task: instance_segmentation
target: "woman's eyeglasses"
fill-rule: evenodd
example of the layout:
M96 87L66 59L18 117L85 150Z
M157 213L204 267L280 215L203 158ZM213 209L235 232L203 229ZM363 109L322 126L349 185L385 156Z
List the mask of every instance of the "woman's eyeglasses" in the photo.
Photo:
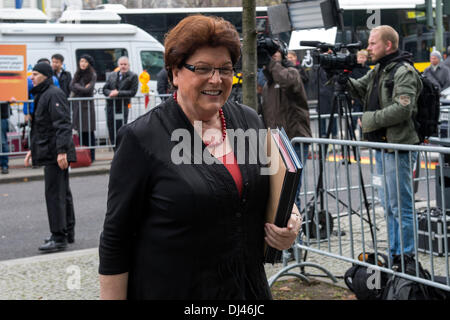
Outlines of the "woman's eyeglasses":
M217 70L218 70L220 77L225 78L230 77L233 75L234 69L230 67L221 67L217 68L210 66L206 65L196 66L188 64L185 63L183 66L190 71L193 72L199 76L211 78L214 74L216 69Z

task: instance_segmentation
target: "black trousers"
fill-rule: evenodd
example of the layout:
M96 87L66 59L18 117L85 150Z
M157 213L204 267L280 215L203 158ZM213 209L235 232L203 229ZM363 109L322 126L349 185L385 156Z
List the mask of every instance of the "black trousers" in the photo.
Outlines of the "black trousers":
M116 135L118 131L121 126L127 123L128 113L128 108L127 106L123 106L122 110L118 111L116 107L116 111L114 114L114 109L112 106L108 106L107 109L107 123L110 140L112 145L116 144L115 138L116 140ZM115 128L114 125L114 119L115 121Z
M50 230L53 240L58 241L62 241L66 239L66 234L74 232L75 220L73 200L69 184L69 176L68 169L62 171L57 164L53 164L44 166L45 194Z

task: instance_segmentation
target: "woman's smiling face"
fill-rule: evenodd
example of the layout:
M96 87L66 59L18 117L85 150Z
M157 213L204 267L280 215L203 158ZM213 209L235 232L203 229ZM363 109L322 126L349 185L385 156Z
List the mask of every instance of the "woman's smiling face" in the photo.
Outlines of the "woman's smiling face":
M214 73L202 74L193 71L184 66L182 68L173 68L173 83L178 88L177 95L178 102L188 117L192 121L199 120L206 121L217 114L218 110L223 106L231 93L233 78L233 72L229 75L221 74L218 69L214 69ZM215 47L210 47L206 46L198 49L185 61L186 65L194 66L196 68L221 68L225 70L229 70L233 67L231 58L228 50L225 46Z

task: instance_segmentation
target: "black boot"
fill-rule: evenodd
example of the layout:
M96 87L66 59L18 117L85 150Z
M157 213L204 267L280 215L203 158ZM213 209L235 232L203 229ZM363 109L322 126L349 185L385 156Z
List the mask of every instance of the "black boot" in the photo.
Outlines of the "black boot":
M76 242L74 240L74 231L67 233L67 241L68 243L72 243ZM44 243L47 243L52 240L52 236L47 237L49 238L44 239Z
M49 253L54 252L61 251L65 250L67 246L67 242L66 240L60 241L50 240L43 245L39 247L39 250L43 253Z

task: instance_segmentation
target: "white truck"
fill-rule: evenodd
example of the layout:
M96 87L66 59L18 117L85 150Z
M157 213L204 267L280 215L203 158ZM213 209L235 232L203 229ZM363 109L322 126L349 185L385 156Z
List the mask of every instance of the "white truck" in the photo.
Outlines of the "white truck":
M109 23L118 20L114 16L100 16L97 20L93 15L95 11L89 12L87 21L83 20L83 10L71 15L72 19L65 18L63 23L46 23L42 17L42 11L36 16L42 18L40 23L26 23L26 21L39 21L31 18L29 10L26 10L27 18L19 19L21 9L0 9L0 44L25 44L27 48L26 62L29 75L33 67L40 58L46 58L50 60L53 54L58 53L64 55L64 69L71 72L73 76L77 68L77 63L81 55L88 53L94 58L97 77L95 98L103 98L96 101L96 111L97 123L96 138L107 140L108 136L106 125L105 102L102 89L108 76L117 66L118 58L125 55L130 58L130 70L140 75L145 69L150 76L149 86L150 94L156 93L156 75L164 65L164 46L150 35L138 27L129 24ZM156 104L159 100L153 96L147 109L143 104L144 99L133 99L129 115L129 122ZM143 98L141 82L136 96ZM12 122L17 124L20 120L15 118L19 115L13 115ZM18 23L11 22L13 18L22 22ZM13 14L7 12L12 10Z

